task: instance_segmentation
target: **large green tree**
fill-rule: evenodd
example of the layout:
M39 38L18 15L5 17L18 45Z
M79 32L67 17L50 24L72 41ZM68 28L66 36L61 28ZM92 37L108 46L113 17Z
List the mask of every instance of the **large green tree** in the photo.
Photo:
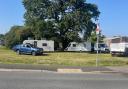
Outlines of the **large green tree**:
M81 39L79 33L82 33L85 40L89 39L88 38L91 34L91 32L95 30L96 26L94 22L92 21L97 20L98 17L100 12L99 12L98 8L95 4L87 3L86 0L23 0L23 4L26 10L24 17L25 17L26 26L30 26L32 28L36 39L45 38L49 39L53 38L55 41L55 42L59 41L58 42L62 43L62 49L63 49L67 46L69 42L74 41L80 41Z

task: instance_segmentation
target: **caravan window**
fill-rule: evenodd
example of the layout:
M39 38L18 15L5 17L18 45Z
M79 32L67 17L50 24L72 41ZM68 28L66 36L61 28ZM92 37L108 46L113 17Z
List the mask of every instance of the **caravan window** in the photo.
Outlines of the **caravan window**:
M70 44L67 46L70 47L72 45Z
M42 46L47 46L47 43L42 43Z
M73 47L76 47L76 44L73 44Z

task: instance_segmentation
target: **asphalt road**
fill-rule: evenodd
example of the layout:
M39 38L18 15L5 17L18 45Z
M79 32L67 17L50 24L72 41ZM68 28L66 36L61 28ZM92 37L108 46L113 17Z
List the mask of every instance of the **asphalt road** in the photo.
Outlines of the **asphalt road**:
M55 73L37 72L32 72L28 71L30 72L0 72L0 89L128 89L128 75L124 74L63 74Z

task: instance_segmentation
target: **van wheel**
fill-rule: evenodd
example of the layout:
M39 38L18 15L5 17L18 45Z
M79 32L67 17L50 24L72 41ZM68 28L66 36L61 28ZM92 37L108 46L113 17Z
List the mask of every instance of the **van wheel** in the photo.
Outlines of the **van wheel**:
M19 50L16 51L19 56L21 54Z
M32 54L34 56L36 56L36 52L33 51Z
M111 52L107 49L105 49L105 53L109 53Z

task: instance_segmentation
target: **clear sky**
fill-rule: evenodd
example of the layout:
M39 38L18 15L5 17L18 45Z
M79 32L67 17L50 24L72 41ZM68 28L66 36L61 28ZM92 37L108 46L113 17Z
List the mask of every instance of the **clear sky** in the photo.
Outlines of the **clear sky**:
M0 35L2 33L3 34L9 31L11 26L16 25L23 25L24 21L23 16L24 12L24 8L22 4L22 0L0 0Z
M97 4L101 13L100 16L99 20L101 29L102 29L102 33L106 35L107 36L112 36L119 35L128 36L128 0L86 0L89 2Z
M102 30L102 33L107 36L123 35L127 35L128 37L128 0L87 0L85 1L97 4L101 13L99 18L100 26ZM22 0L0 0L0 35L1 33L3 34L9 31L10 27L14 25L23 25L24 23L23 15L25 11L23 6L22 4Z

